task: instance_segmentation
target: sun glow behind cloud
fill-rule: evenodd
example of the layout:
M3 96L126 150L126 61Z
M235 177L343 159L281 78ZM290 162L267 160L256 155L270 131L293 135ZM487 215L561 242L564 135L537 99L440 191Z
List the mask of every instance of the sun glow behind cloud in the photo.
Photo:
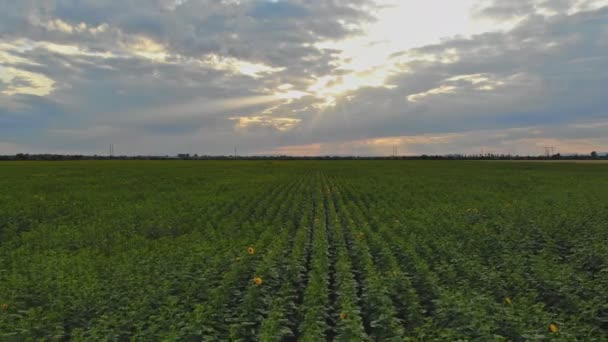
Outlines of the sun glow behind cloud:
M381 9L372 14L378 19L362 27L363 34L343 40L335 41L319 41L314 46L318 49L337 52L338 59L331 64L342 72L337 75L332 74L315 76L315 82L306 88L275 91L275 97L292 102L309 95L319 100L312 107L322 112L326 109L333 106L342 98L362 88L395 88L386 81L391 75L408 73L407 63L414 60L421 60L431 62L450 63L459 62L459 55L450 51L440 55L412 53L411 49L427 45L439 43L443 40L455 37L466 37L485 32L507 30L518 24L516 20L498 22L474 16L474 10L480 3L476 0L467 0L446 2L441 0L430 0L422 2L416 2L396 0L380 0ZM435 89L431 89L424 93L409 95L408 99L413 102L431 95L451 93L458 89L457 85L449 84ZM463 75L463 80L473 83L484 81L477 90L490 90L500 83L492 84L486 79L478 80L472 75Z
M442 40L456 36L467 37L479 33L511 28L515 22L498 23L473 17L472 10L477 1L473 0L454 1L430 0L419 2L395 0L382 0L383 8L375 13L376 21L363 27L363 35L339 41L325 41L315 44L318 49L334 49L340 51L337 66L349 72L338 77L330 75L319 77L316 83L309 87L308 91L325 100L326 105L333 105L337 98L364 87L393 87L385 82L391 74L407 72L401 64L412 59L435 61L440 58L446 62L456 61L457 57L443 56L411 56L406 51L413 48L441 42ZM393 58L394 54L400 54L399 58Z

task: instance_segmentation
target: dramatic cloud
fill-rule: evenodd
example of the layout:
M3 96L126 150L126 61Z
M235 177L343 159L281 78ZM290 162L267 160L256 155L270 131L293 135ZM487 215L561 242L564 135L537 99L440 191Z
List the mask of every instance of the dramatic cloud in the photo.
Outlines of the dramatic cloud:
M89 0L0 0L0 153L35 152L104 153L113 142L121 154L229 154L236 145L242 154L391 154L394 145L403 153L476 153L482 149L499 153L540 154L543 146L558 146L561 152L608 151L607 127L608 117L608 1L588 0L444 1L406 2L395 0L309 1L301 0L120 0L97 1Z

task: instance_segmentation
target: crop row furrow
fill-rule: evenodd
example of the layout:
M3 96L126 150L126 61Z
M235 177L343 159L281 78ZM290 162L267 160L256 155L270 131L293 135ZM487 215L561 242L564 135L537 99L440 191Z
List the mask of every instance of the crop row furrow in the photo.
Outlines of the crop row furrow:
M334 254L336 259L334 279L335 279L334 292L334 305L332 306L333 332L333 340L340 341L368 341L369 337L365 330L360 304L361 300L358 293L358 285L353 272L353 266L348 252L344 229L337 213L335 205L330 194L332 185L326 181L324 186L326 195L326 205L328 224L333 234L334 246Z
M299 309L302 316L298 328L298 339L302 341L318 342L326 340L328 327L327 319L329 300L329 244L325 226L325 212L323 204L322 186L319 179L320 175L317 174L314 194L315 212L313 223L312 245L309 274L307 278L307 283L302 303Z
M334 205L344 227L345 239L347 241L353 263L361 275L363 318L369 334L374 340L393 341L399 341L403 339L405 334L402 323L398 316L398 311L389 295L390 291L385 282L382 274L373 259L363 231L357 229L363 226L365 222L359 222L355 229L355 221L351 218L352 212L343 207L337 199L340 189L336 186L332 186L331 192Z

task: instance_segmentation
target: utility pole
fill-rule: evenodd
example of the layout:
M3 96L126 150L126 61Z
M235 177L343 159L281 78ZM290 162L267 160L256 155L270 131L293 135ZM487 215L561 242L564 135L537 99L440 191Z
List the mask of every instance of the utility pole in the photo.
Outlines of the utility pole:
M556 147L550 146L546 147L544 147L545 152L545 156L548 158L554 155L554 150L555 152Z
M236 160L237 156L237 147L234 147L234 157Z

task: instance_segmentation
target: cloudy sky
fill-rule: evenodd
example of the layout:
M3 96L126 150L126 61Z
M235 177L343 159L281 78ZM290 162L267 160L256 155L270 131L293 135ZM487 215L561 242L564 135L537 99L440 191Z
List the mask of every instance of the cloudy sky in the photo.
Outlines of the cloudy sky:
M231 154L235 146L241 155L272 154L317 155L335 154L390 155L395 145L399 154L480 153L543 154L543 146L556 146L561 153L608 151L608 0L158 0L0 0L0 155L27 152L106 154L112 142L118 154Z

